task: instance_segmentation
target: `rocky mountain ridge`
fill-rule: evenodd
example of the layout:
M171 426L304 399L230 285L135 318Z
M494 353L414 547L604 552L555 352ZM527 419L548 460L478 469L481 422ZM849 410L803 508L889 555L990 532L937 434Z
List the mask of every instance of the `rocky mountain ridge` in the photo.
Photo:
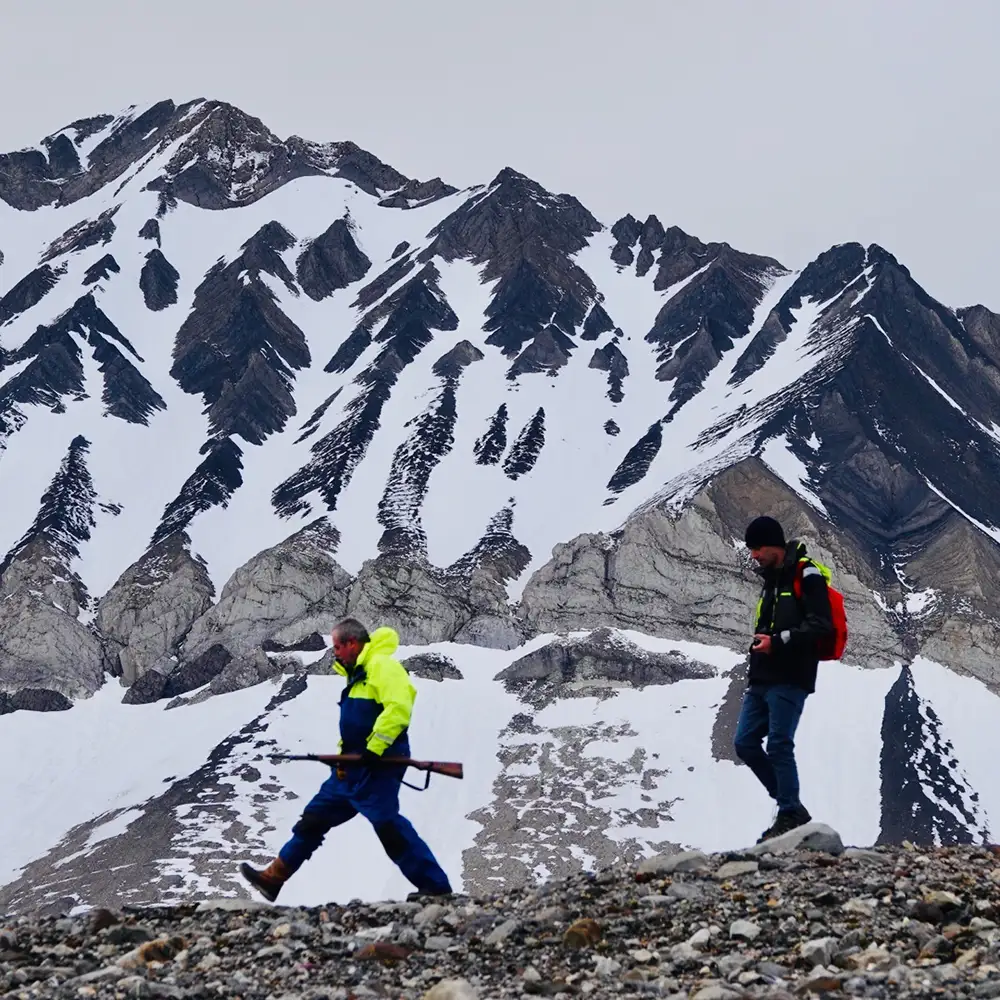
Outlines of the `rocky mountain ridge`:
M137 698L149 698L178 669L200 679L230 663L263 662L263 642L293 647L348 610L396 625L406 641L465 640L509 649L539 630L619 625L712 642L741 643L753 582L730 543L756 510L772 509L834 564L852 616L851 656L878 664L927 652L994 685L999 594L992 486L1000 474L997 429L1000 319L980 306L955 311L936 303L883 248L846 244L824 253L801 272L628 214L608 229L571 196L552 194L508 167L487 186L461 192L440 181L415 182L352 144L280 140L256 119L220 102L165 103L75 122L32 149L0 157L0 197L22 218L44 206L61 213L109 199L108 207L65 229L0 299L0 427L10 468L10 443L41 406L57 414L99 387L105 415L138 427L170 422L177 390L201 400L206 421L200 460L173 495L160 495L163 514L110 590L91 595L79 557L121 505L104 496L88 465L89 427L72 439L26 533L4 557L0 684L10 695L27 688L86 696L111 672L129 686L154 669ZM270 220L207 271L198 283L169 248L180 209L244 211L307 178L337 178L379 209L436 210L422 243L402 240L380 261L361 248L372 226L345 213L309 240ZM279 527L275 545L239 560L230 577L220 579L192 541L191 527L247 491L253 450L267 447L291 473L268 484ZM465 477L455 455L458 441L474 443L471 469L493 474L488 525L451 565L436 561L425 523L435 482L441 516L446 476ZM583 534L561 536L552 518L524 504L543 502L546 475L597 448L610 460L602 508L624 506L617 524L602 514ZM139 289L148 316L178 313L170 372L159 370L136 349L137 316L115 304L123 257L141 254ZM394 448L377 511L378 549L355 553L350 571L336 557L358 526L338 513L357 473ZM349 327L328 346L320 402L302 424L298 383L308 374L318 386L316 335L290 306L304 295L317 305L350 297ZM577 379L579 395L605 382L604 444L565 443L573 412L555 416L542 385ZM385 441L383 423L426 351L435 351L427 406L405 423L403 440ZM457 261L476 267L487 299L477 344L475 319L442 282ZM498 406L478 429L464 416L493 356L505 366ZM649 325L619 324L613 313L626 305L611 278L650 298ZM122 214L155 196L156 212L124 243ZM552 558L520 534L526 516L545 522ZM592 260L600 238L609 249L603 273ZM115 325L114 313L131 318L132 338ZM625 413L636 437L618 442ZM503 480L526 496L503 498Z

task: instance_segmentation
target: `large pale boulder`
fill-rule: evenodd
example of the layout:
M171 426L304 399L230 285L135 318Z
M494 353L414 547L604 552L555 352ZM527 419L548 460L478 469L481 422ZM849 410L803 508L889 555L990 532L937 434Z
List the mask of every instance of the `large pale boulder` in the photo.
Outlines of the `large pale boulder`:
M214 645L222 645L236 658L248 657L268 639L287 646L315 632L326 633L346 613L351 577L332 557L340 536L326 519L320 518L275 546L261 552L235 571L224 587L218 602L193 624L181 647L181 660L192 660Z
M445 641L469 642L493 648L510 649L524 642L524 634L508 606L503 586L484 568L476 568L470 573L450 572L436 568L419 556L402 557L385 554L364 563L351 589L348 603L349 613L373 627L384 624L397 629L403 644Z
M7 596L0 604L0 689L11 694L30 688L56 691L70 699L90 696L103 684L106 665L104 650L97 636L79 621L43 598L27 592Z
M170 536L152 547L135 563L128 568L98 603L96 622L111 651L116 649L124 685L130 685L152 668L166 675L174 668L176 649L195 621L211 607L214 589L203 560L191 554L189 537L182 532Z
M763 510L775 512L786 528L786 536L805 540L809 553L833 568L835 585L844 594L851 634L846 660L874 666L888 666L904 657L902 641L873 598L872 570L847 542L839 540L831 525L754 460L724 472L678 514L663 506L651 506L632 515L614 534L584 534L554 548L552 558L531 577L523 591L518 612L532 631L570 631L611 625L659 636L723 645L738 651L748 647L760 584L741 542L747 520Z

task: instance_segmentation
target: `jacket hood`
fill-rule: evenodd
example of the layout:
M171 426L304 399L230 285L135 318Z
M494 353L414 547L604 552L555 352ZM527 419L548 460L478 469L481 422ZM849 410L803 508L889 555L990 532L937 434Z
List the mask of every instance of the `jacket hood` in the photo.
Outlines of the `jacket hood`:
M363 667L375 655L391 655L399 648L399 639L398 632L390 627L384 626L378 628L370 634L369 642L362 648L356 663L356 667ZM343 676L348 676L348 671L338 660L334 659L332 665L333 670Z
M370 640L363 648L358 658L358 665L364 665L374 655L391 655L399 648L399 636L396 630L387 626L378 628L370 634Z

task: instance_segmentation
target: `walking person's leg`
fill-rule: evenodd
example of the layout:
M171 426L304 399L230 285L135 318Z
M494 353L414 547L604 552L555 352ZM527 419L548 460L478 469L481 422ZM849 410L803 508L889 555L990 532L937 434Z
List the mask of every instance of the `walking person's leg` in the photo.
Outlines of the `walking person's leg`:
M449 894L452 890L448 878L430 849L407 819L400 814L398 797L402 774L399 769L386 767L373 772L352 802L358 811L370 821L387 855L420 893L431 895Z
M807 695L803 689L793 685L771 685L766 694L769 711L769 725L767 739L767 753L776 781L775 799L778 805L778 815L772 834L785 832L810 821L811 817L801 803L799 775L795 755L795 738Z
M752 686L746 689L734 739L734 748L739 758L751 769L771 798L776 798L777 790L777 780L772 762L763 746L763 742L769 731L769 706L764 689Z
M322 843L330 829L347 821L356 815L357 811L348 799L345 781L333 772L306 806L300 818L293 827L291 836L267 867L259 872L246 863L241 865L241 874L270 901L274 901L282 886L315 851Z

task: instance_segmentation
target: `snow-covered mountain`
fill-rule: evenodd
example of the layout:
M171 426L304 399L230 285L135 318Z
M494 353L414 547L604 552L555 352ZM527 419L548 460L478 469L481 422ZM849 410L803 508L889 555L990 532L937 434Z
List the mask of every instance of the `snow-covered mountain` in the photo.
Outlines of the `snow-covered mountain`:
M983 768L993 746L1000 598L1000 317L983 308L938 304L883 247L836 245L801 270L664 226L655 215L600 221L571 195L551 193L510 167L471 189L409 178L353 144L278 139L263 123L222 102L198 100L76 121L30 149L0 156L0 707L0 742L33 752L12 793L24 810L4 822L0 906L97 893L94 871L119 870L120 893L187 892L211 868L216 887L233 892L230 840L271 851L298 807L277 785L305 795L319 774L262 766L260 740L319 745L334 715L326 633L345 612L398 628L409 655L442 648L454 660L440 680L423 677L418 713L430 756L465 758L469 779L417 797L432 828L445 800L465 819L441 829L455 876L481 887L676 843L708 844L722 811L734 847L766 824L756 787L729 750L755 583L738 544L748 518L769 510L835 569L853 631L845 663L823 669L812 725L813 810L836 810L838 825L855 838L981 839L1000 821ZM51 786L63 771L77 800L50 817Z

